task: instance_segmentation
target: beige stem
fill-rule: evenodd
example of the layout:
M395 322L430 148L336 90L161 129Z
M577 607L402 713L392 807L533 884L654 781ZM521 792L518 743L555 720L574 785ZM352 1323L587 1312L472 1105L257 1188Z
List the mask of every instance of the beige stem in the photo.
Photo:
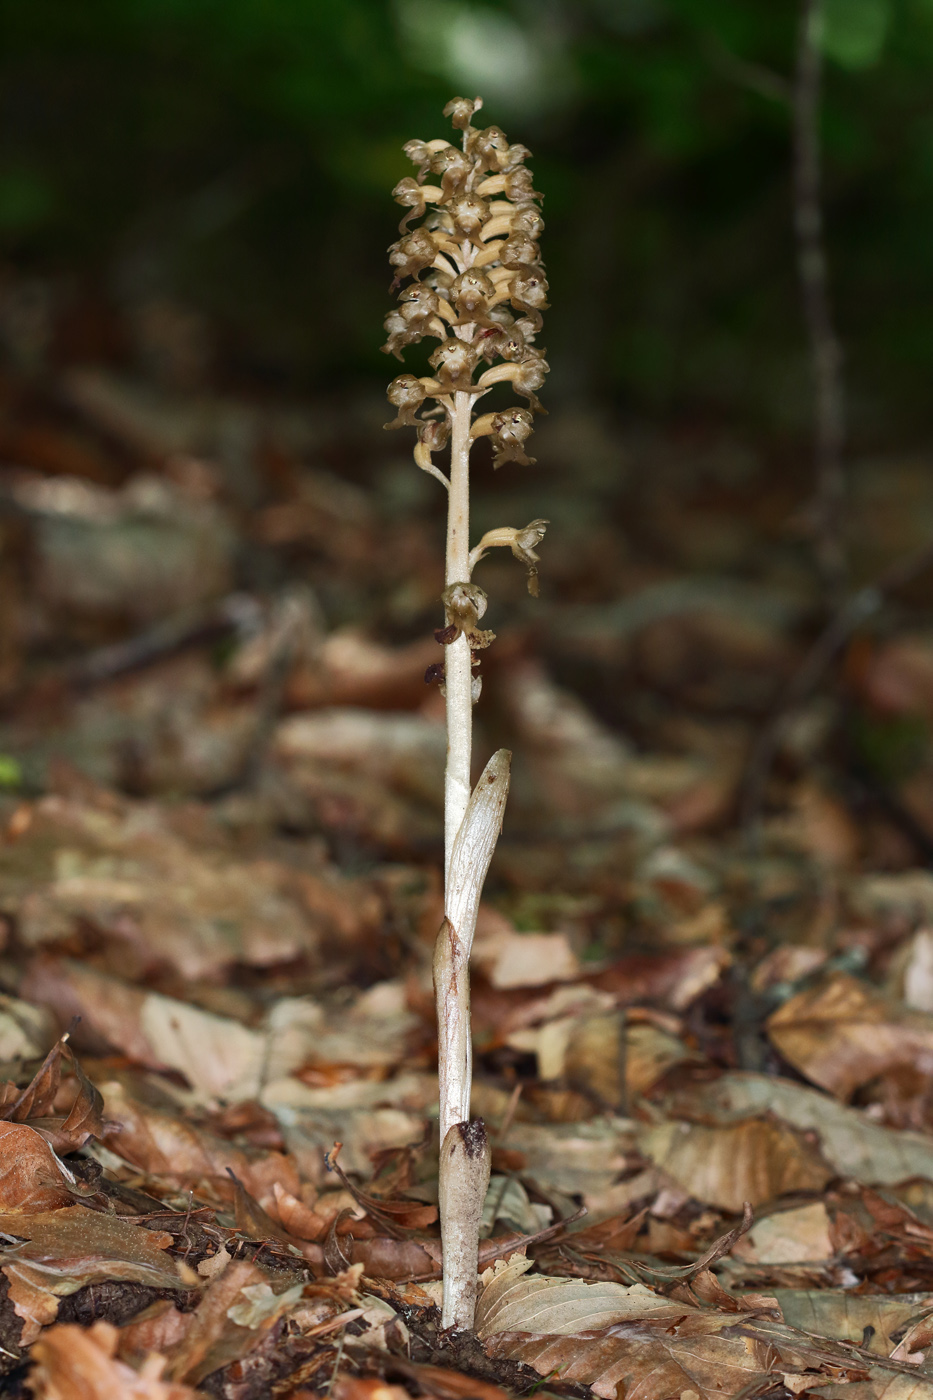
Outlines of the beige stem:
M446 648L445 671L447 733L447 763L445 777L445 881L449 870L453 845L465 814L471 791L470 776L472 731L471 654L468 640L462 634ZM469 581L469 465L471 410L471 394L458 391L453 397L451 417L451 452L445 586Z
M478 914L481 892L500 830L509 786L511 754L499 749L489 761L474 790L450 854L446 894L446 914L434 949L434 979L437 1010L440 1128L441 1151L439 1193L443 1250L444 1326L471 1327L476 1280L476 1242L478 1238L478 1210L475 1194L479 1177L468 1169L461 1152L448 1150L460 1131L469 1128L472 1063L470 1012L469 959Z
M490 1148L483 1119L455 1123L442 1141L440 1164L439 1200L442 1219L445 1223L442 1245L444 1288L442 1327L461 1330L473 1327L476 1299L479 1234L483 1206L490 1176ZM458 1287L450 1286L455 1279Z

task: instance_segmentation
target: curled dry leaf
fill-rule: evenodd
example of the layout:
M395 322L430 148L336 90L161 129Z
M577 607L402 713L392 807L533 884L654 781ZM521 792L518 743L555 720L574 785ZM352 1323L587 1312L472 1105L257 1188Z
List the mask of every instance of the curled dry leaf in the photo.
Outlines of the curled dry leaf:
M639 1133L639 1147L692 1198L729 1211L741 1212L745 1201L758 1205L792 1191L820 1191L834 1175L815 1145L784 1123L767 1117L758 1117L720 1126L698 1123L670 1122L647 1125Z
M276 1181L293 1196L301 1190L297 1170L291 1157L278 1152L241 1148L169 1113L158 1112L133 1101L122 1085L115 1081L103 1085L108 1123L102 1140L108 1148L129 1163L183 1190L195 1190L211 1199L228 1202L234 1198L234 1186L227 1172L231 1170L262 1206L271 1201Z
M165 1358L152 1352L136 1370L115 1356L119 1330L106 1322L98 1321L87 1329L71 1324L60 1324L50 1328L34 1347L30 1383L35 1400L195 1400L195 1392L185 1385L162 1379Z
M0 1122L0 1210L7 1212L37 1213L72 1204L73 1197L58 1160L45 1138L28 1124Z
M103 1098L100 1092L86 1076L70 1046L64 1046L70 1060L77 1091L66 1116L44 1116L31 1119L32 1126L44 1136L57 1152L72 1152L80 1148L91 1138L100 1138L103 1131Z
M933 1064L933 1017L893 1006L869 985L847 974L837 973L823 983L798 993L775 1011L768 1021L768 1036L781 1054L810 1080L846 1100L855 1089L886 1072L900 1068L927 1067Z

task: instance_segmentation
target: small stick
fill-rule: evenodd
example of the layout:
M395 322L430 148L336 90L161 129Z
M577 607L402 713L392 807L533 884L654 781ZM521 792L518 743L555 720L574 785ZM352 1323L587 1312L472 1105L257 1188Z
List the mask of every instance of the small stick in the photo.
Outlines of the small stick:
M823 0L802 0L792 104L794 139L794 219L799 277L810 350L814 398L814 459L816 487L813 511L817 563L830 601L837 602L848 572L841 528L846 485L842 456L845 434L845 414L841 348L834 325L830 299L821 194L820 109L822 65Z

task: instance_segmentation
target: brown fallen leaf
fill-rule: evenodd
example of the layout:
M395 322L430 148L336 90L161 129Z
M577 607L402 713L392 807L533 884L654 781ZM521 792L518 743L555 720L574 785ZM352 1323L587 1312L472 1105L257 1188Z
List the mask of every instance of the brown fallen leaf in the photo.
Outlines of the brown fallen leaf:
M163 1252L172 1242L172 1235L127 1223L117 1217L74 1205L67 1208L30 1215L0 1214L0 1235L17 1237L21 1242L5 1244L0 1251L0 1267L9 1281L9 1296L17 1313L24 1321L21 1344L26 1346L57 1316L58 1300L95 1281L121 1279L167 1289L187 1288L173 1263Z
M177 1380L183 1380L197 1386L210 1373L244 1356L259 1344L268 1329L244 1327L231 1320L228 1311L244 1301L243 1289L269 1282L268 1276L252 1262L240 1260L232 1263L209 1285L181 1342L168 1351L168 1374Z
M839 971L825 981L796 994L774 1012L767 1023L769 1038L782 1055L810 1080L845 1100L860 1086L891 1070L933 1064L933 1017L895 1006L863 981Z
M83 1028L139 1065L156 1070L174 1069L185 1075L194 1089L206 1097L249 1098L256 1096L269 1048L266 1036L229 1017L218 1016L189 1003L138 988L118 978L73 960L40 956L31 962L22 986L23 994L53 1009L62 1021L79 1017Z
M502 1333L489 1339L485 1348L491 1357L512 1359L534 1367L542 1376L558 1376L561 1383L583 1383L604 1400L615 1400L620 1393L628 1400L657 1400L661 1397L695 1396L697 1400L725 1400L747 1393L754 1383L760 1385L774 1370L773 1352L767 1343L742 1334L734 1316L687 1312L681 1303L679 1317L657 1330L634 1321L602 1331L589 1331L561 1336Z
M204 809L198 830L180 829L184 814L104 793L95 796L79 793L47 796L34 805L32 827L17 847L0 853L5 889L5 907L16 914L23 944L30 949L74 935L84 923L100 931L136 968L175 967L184 978L214 977L237 962L260 967L315 953L323 934L359 933L370 928L374 909L372 892L359 889L359 883L309 876L305 882L286 866L270 860L250 860L223 849L222 833Z
M822 1200L810 1204L774 1213L756 1222L744 1238L736 1243L733 1252L735 1258L750 1263L793 1263L828 1260L834 1252L830 1236L830 1223L826 1208Z
M492 1337L501 1332L523 1332L556 1335L593 1331L626 1320L653 1318L670 1321L683 1315L684 1305L667 1299L638 1284L628 1286L610 1282L590 1283L580 1279L528 1274L534 1261L517 1252L507 1260L501 1260L481 1275L483 1287L477 1299L475 1329L480 1338Z
M849 1400L879 1400L884 1395L890 1400L930 1400L933 1386L925 1379L918 1385L912 1369L891 1363L872 1366L868 1358L839 1343L811 1337L775 1321L707 1310L696 1310L682 1304L679 1318L625 1322L603 1329L559 1336L503 1332L485 1340L487 1354L531 1364L542 1376L559 1375L561 1381L586 1383L602 1400L614 1400L622 1393L626 1400L656 1400L694 1395L699 1400L734 1400L766 1392L786 1380L795 1394L838 1395ZM834 1389L833 1381L843 1381L849 1389ZM870 1378L877 1388L859 1389Z
M161 1379L166 1359L156 1353L149 1353L137 1370L115 1357L118 1328L100 1320L87 1329L71 1324L60 1324L50 1328L33 1347L30 1383L35 1400L196 1400L195 1392L186 1385Z
M692 1198L739 1214L746 1200L756 1206L792 1191L819 1191L835 1174L821 1157L816 1146L782 1122L766 1117L749 1118L737 1122L720 1125L674 1121L646 1125L638 1134L639 1147Z
M619 1005L633 1005L643 1001L670 1007L677 1012L683 1010L703 992L715 984L730 961L729 955L720 947L700 946L679 951L654 954L631 954L619 960L603 971L588 978L590 985L611 993Z
M28 1084L21 1090L13 1083L8 1082L0 1086L0 1118L9 1121L25 1121L31 1117L41 1117L51 1110L60 1084L62 1054L68 1038L67 1034L57 1040Z
M933 1308L933 1294L904 1294L893 1297L856 1295L837 1289L814 1290L775 1289L786 1324L808 1333L841 1341L850 1341L884 1357L890 1357L906 1325L922 1315L929 1316Z
M71 1204L74 1198L69 1189L60 1164L49 1144L41 1134L27 1124L0 1122L0 1211L9 1212L38 1213Z
M879 1124L862 1111L839 1104L824 1093L788 1079L745 1072L733 1072L705 1085L692 1085L688 1096L672 1093L665 1102L671 1117L684 1113L725 1123L768 1112L821 1141L821 1153L837 1175L872 1184L893 1184L913 1178L933 1179L933 1139L926 1133L890 1129Z
M233 1200L234 1187L227 1170L231 1170L263 1208L272 1201L276 1181L293 1196L300 1192L299 1174L292 1158L276 1151L241 1148L176 1116L135 1103L122 1084L114 1080L102 1085L108 1122L102 1139L108 1148L126 1161L183 1190L194 1190L213 1200L227 1203Z
M159 1299L122 1326L119 1331L118 1350L121 1360L136 1361L149 1352L158 1352L164 1355L171 1347L178 1347L186 1335L194 1313L182 1313L167 1299Z
M325 1234L329 1222L303 1201L284 1189L279 1182L273 1182L274 1213L289 1235L305 1241L317 1241Z
M103 1098L100 1092L85 1074L70 1045L62 1045L63 1052L68 1056L77 1091L66 1114L62 1116L46 1116L30 1118L30 1124L45 1137L57 1152L73 1152L80 1148L91 1138L100 1138L103 1131Z

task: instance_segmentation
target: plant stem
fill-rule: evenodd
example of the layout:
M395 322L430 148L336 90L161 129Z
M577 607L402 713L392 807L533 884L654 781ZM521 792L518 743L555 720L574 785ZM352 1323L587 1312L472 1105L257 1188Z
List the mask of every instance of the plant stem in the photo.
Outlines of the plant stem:
M445 776L445 882L449 874L453 845L465 814L471 791L472 703L471 651L466 637L462 634L446 648L445 667L447 737L447 762ZM453 397L451 421L451 452L446 559L446 585L469 581L469 462L472 395L458 391Z

